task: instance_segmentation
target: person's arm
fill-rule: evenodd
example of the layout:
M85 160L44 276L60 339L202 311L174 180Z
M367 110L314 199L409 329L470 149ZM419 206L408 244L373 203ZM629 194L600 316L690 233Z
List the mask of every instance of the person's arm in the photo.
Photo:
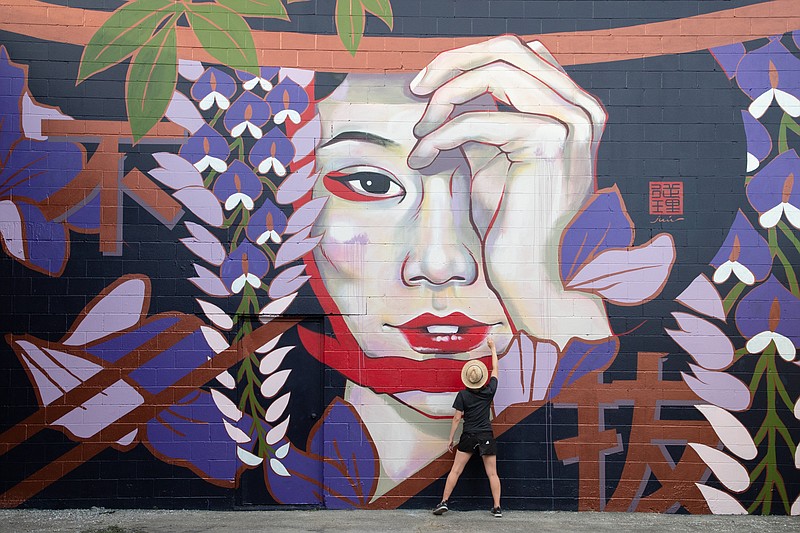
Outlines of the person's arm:
M499 381L499 374L498 369L499 367L498 362L498 358L495 345L493 338L489 337L487 341L487 344L491 351L492 359L492 366L491 377L495 378Z
M448 451L452 452L454 447L455 447L454 438L458 425L461 420L463 416L463 412L459 410L455 410L455 413L452 420L450 433L448 443Z

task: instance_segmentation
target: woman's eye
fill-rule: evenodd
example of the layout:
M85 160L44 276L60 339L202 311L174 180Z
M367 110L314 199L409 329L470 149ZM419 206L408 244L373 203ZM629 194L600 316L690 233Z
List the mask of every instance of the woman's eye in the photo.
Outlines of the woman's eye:
M403 196L406 192L396 181L384 174L366 171L361 171L352 173L332 172L324 176L323 181L326 188L333 194L344 199L354 201L374 201Z

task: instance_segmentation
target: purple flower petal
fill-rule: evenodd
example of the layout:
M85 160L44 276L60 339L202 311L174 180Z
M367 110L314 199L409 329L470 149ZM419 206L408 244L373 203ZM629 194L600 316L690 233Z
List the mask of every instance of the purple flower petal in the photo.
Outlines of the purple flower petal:
M259 127L264 126L270 118L272 114L269 104L257 96L250 92L244 91L225 113L224 124L229 133L238 125L246 121Z
M734 352L733 345L726 335L716 326L708 321L690 314L678 312L672 312L681 330L665 330L683 349L693 357L698 364L707 369L718 370L726 368L733 362Z
M239 277L250 274L259 280L265 276L269 270L269 260L265 254L257 247L245 241L231 253L221 266L221 278L228 288L232 287ZM240 292L234 289L234 292Z
M765 282L757 286L744 296L737 306L735 319L737 327L743 336L749 339L764 331L771 331L782 334L791 340L795 346L800 346L800 300L782 285L774 276L770 276Z
M298 200L308 193L312 189L317 178L318 174L313 172L315 163L311 162L291 173L282 183L279 187L276 196L276 201L281 204L288 205Z
M787 202L800 208L800 159L794 149L782 153L773 159L758 172L748 184L746 190L747 197L754 209L760 213L764 213L782 202Z
M278 73L279 69L276 67L260 67L259 76L256 76L248 72L237 70L236 74L240 81L244 82L244 88L247 90L251 90L255 88L256 84L260 84L264 90L270 90L272 86L271 81Z
M46 219L38 207L20 201L17 205L24 225L23 229L26 249L24 264L28 267L50 276L60 276L67 263L69 251L69 232L64 224L50 221Z
M633 225L626 210L618 188L615 186L609 189L605 189L593 194L583 207L573 218L562 234L560 249L560 269L562 281L569 284L581 268L604 251L613 248L625 248L633 244Z
M321 123L318 115L315 115L312 119L298 130L292 137L292 141L294 144L295 152L293 155L293 162L299 162L313 154L321 136Z
M595 293L617 305L635 305L643 303L658 295L666 282L675 259L674 239L668 234L660 234L643 245L624 250L609 249L601 253L579 270L566 286L567 289Z
M565 387L570 385L587 373L605 368L615 357L619 348L619 342L616 337L612 337L598 341L585 341L576 337L570 340L559 360L557 370L550 389L550 398L554 397Z
M726 318L721 298L716 287L705 275L701 274L676 298L676 301L697 312L724 321Z
M271 200L265 199L261 207L253 213L246 229L246 233L248 237L253 243L262 244L266 243L268 238L272 238L275 235L270 232L274 232L279 236L286 232L287 220L286 216L281 209L274 204Z
M210 296L219 297L225 297L231 294L221 279L206 268L199 265L195 264L194 269L199 276L187 279L201 290Z
M202 101L207 96L214 92L218 93L224 96L228 99L232 98L236 92L236 82L230 75L214 67L207 69L193 85L191 89L191 94L194 99L198 101Z
M720 249L712 260L710 264L718 268L727 261L736 261L747 267L754 274L756 281L763 281L769 275L772 265L773 259L767 242L755 229L741 210L738 210L737 215Z
M744 411L750 406L751 400L750 391L742 381L732 375L722 372L707 370L692 364L688 365L697 377L681 371L682 377L686 383L701 399L719 407L732 411Z
M268 294L273 299L278 299L293 293L297 291L311 277L301 275L306 265L297 265L284 270L280 273L271 281Z
M279 267L301 257L312 250L318 244L322 237L320 236L309 238L311 227L309 227L304 230L300 231L282 244L276 255L275 266Z
M221 226L224 221L222 209L216 197L212 192L203 187L191 186L174 192L173 196L186 206L189 210L209 225L217 227Z
M230 149L226 140L215 130L208 125L204 125L193 135L188 140L180 149L179 155L191 163L196 164L202 160L206 155L226 161L230 154Z
M727 45L710 49L710 51L722 68L729 79L732 79L736 74L739 63L744 56L746 51L742 43L734 43L736 44Z
M213 191L215 196L222 202L226 204L226 209L230 209L229 201L234 195L241 194L254 201L261 195L263 189L263 185L252 169L242 162L236 159L228 168L225 172L218 177L214 185Z
M302 205L293 213L288 222L286 229L286 233L296 233L307 227L311 226L317 219L323 208L327 202L328 197L321 197L310 201Z
M186 247L196 255L207 262L215 266L220 266L226 257L225 249L217 238L207 229L197 224L187 221L186 226L192 235L192 238L184 238L180 240Z
M499 360L499 385L493 401L495 415L499 414L511 405L540 400L546 397L551 382L558 362L558 350L556 345L548 341L540 341L521 332L514 339L506 352Z
M309 97L305 90L288 77L281 80L267 95L266 100L269 104L275 116L276 123L284 123L285 117L289 116L293 123L299 123L300 116L307 108L309 104ZM290 111L294 113L286 113Z
M36 141L21 139L13 148L5 165L0 168L0 197L8 197L13 195L15 201L22 198L35 203L44 200L70 183L84 167L84 152L77 144L66 142Z
M776 88L800 98L800 59L794 57L790 51L780 42L779 38L774 37L769 40L768 44L747 53L738 64L736 79L741 89L753 100L772 88Z
M12 145L19 140L22 135L21 110L21 98L25 87L26 79L25 70L11 61L6 46L0 46L0 78L3 82L0 86L0 117L4 117L0 125L0 163L6 161Z
M203 183L201 175L191 163L178 155L166 152L159 152L152 155L160 166L149 171L149 174L163 184L173 189L180 189L191 186L202 187Z
M249 161L253 167L261 167L265 161L271 158L279 161L285 169L292 160L295 153L295 149L292 143L279 128L272 128L259 140L256 143L251 150L249 157ZM259 169L262 174L266 172Z
M755 158L760 163L769 155L772 150L772 139L767 129L755 118L748 112L748 111L744 110L741 113L744 126L747 143L747 153ZM757 167L751 167L750 161L748 161L748 173Z

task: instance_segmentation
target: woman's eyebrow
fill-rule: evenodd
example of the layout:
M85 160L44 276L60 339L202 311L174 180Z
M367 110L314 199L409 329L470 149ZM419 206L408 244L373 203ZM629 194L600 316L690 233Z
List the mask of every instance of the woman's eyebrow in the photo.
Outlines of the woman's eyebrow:
M338 134L318 147L321 148L340 142L352 140L366 142L379 145L385 147L394 146L398 145L395 141L370 133L362 131L346 131Z

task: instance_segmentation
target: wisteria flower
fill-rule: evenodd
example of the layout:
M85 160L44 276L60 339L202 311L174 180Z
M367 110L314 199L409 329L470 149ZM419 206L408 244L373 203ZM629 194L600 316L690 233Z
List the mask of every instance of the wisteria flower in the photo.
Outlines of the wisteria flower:
M251 150L249 158L251 164L258 169L258 173L265 174L273 169L277 176L282 177L287 174L287 167L292 160L295 154L295 149L291 141L277 128L273 128L256 143Z
M730 230L720 249L710 263L717 268L713 276L713 281L718 284L726 282L732 274L742 282L748 285L753 285L756 280L763 281L768 275L771 269L772 259L768 244L750 223L746 216L739 210Z
M180 149L179 155L194 165L198 171L203 172L209 167L218 172L225 172L228 167L226 160L230 155L230 149L226 140L215 130L208 125L204 125L193 135L188 140Z
M287 218L280 208L268 199L263 204L251 217L246 230L246 233L249 239L259 245L263 245L269 240L277 244L282 242L282 235L286 228L287 224Z
M746 165L746 171L751 172L757 169L762 161L769 155L772 150L772 139L767 129L747 111L741 111L747 144Z
M271 113L269 104L254 94L249 92L244 92L232 105L225 115L224 122L225 126L233 137L240 137L246 130L256 139L260 139L263 134L262 128L269 120Z
M240 293L247 284L257 289L262 285L261 279L266 275L269 269L269 259L260 249L247 242L245 242L234 250L223 263L221 267L221 278L233 293Z
M796 349L800 342L800 300L782 285L774 276L770 276L767 281L752 290L741 300L736 311L736 325L743 336L749 339L745 345L749 353L761 353L773 342L778 353L785 361L793 361L796 355Z
M737 81L740 87L753 101L748 108L751 114L756 118L763 116L774 100L787 113L793 117L800 117L800 59L796 58L780 41L778 36L770 37L769 44L747 53L739 62L736 72Z
M259 84L264 91L269 91L274 87L271 81L278 73L279 69L276 67L261 67L258 77L248 72L236 70L237 77L243 82L243 88L248 91L252 91Z
M249 211L254 208L254 201L261 195L263 187L261 182L252 170L245 164L238 160L233 162L223 174L216 180L213 191L219 200L224 203L225 209L229 211L233 210L240 203Z
M226 110L230 105L230 100L236 92L236 82L230 75L218 69L212 67L205 71L201 77L194 83L191 89L191 94L194 99L198 101L200 109L205 111L211 109L215 103L221 109Z
M306 110L309 104L309 97L305 90L302 88L290 78L286 77L277 84L267 95L266 99L274 113L274 122L277 124L283 124L287 119L295 124L299 124L301 120L301 113Z
M789 150L777 156L758 172L748 184L746 194L753 208L760 213L759 222L764 228L771 228L777 225L784 213L788 221L796 228L800 229L800 184L795 183L795 176L800 176L800 159L794 150Z

